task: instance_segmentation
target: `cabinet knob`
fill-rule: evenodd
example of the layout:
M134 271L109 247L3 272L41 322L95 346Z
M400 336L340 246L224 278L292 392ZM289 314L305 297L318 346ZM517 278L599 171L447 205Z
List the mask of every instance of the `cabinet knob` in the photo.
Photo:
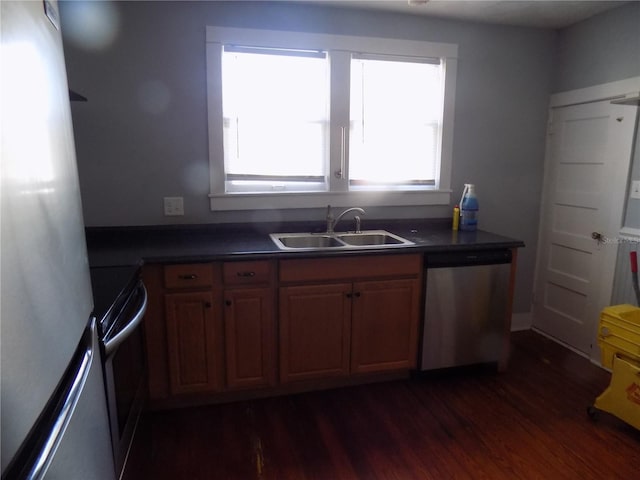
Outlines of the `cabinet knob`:
M198 275L194 274L185 274L183 275L179 275L179 277L178 278L182 280L194 280L198 278Z
M355 292L354 295L357 299L358 298L361 296L361 293L359 292Z
M232 301L230 300L226 300L225 303L226 306L230 306L232 305Z
M211 302L204 302L204 307L207 308L211 308L212 306Z

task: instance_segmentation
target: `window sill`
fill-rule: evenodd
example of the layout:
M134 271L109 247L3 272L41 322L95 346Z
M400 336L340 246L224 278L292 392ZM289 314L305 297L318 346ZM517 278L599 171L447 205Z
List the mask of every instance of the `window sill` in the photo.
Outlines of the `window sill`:
M410 191L362 191L340 192L247 194L243 193L221 194L209 194L211 211L256 210L281 209L320 208L329 204L337 207L366 206L407 206L450 205L451 190L412 190Z

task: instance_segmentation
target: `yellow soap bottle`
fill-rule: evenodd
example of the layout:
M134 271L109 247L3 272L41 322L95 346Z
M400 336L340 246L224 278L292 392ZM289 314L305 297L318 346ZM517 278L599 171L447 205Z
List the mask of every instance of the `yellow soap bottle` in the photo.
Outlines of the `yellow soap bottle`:
M453 231L457 231L459 227L460 214L460 210L458 205L455 205L453 210L452 229Z

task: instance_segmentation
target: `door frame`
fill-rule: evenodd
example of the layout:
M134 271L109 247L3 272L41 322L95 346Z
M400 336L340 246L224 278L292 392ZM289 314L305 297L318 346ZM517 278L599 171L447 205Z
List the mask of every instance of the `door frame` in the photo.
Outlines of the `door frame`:
M588 103L619 99L638 96L640 92L640 76L626 79L553 94L550 96L547 120L547 128L550 128L554 109ZM540 263L543 245L543 223L546 218L545 213L547 206L551 157L550 152L550 140L548 134L545 139L545 151L542 193L540 204L534 283L534 293L539 294L535 291L537 287L541 268ZM622 228L623 216L626 197L626 189L622 189L613 192L612 203L612 209L621 216L617 234ZM597 333L597 322L594 322L592 337L594 341L589 357L592 363L600 365L600 352L595 341ZM615 263L603 280L608 286L607 290L609 299L611 298L615 273ZM562 344L573 351L583 356L587 356L573 347L557 340L538 330L533 323L533 296L532 298L531 313L532 329ZM628 184L630 172L627 171L627 184ZM629 169L631 162L631 157L629 161Z
M555 93L550 96L549 109L574 105L582 103L589 103L598 101L619 99L636 96L640 93L640 76L626 79L564 92Z

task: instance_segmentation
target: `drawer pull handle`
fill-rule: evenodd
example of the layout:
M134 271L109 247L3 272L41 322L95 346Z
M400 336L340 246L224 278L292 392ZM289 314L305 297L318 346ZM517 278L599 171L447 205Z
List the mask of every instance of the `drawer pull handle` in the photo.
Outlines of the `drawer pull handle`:
M185 274L183 275L179 275L178 278L182 280L194 280L198 278L198 275L194 274Z
M205 302L204 305L205 308L210 308L212 307L212 303L210 302Z
M245 271L243 272L237 272L237 276L240 277L247 278L256 276L254 271Z

